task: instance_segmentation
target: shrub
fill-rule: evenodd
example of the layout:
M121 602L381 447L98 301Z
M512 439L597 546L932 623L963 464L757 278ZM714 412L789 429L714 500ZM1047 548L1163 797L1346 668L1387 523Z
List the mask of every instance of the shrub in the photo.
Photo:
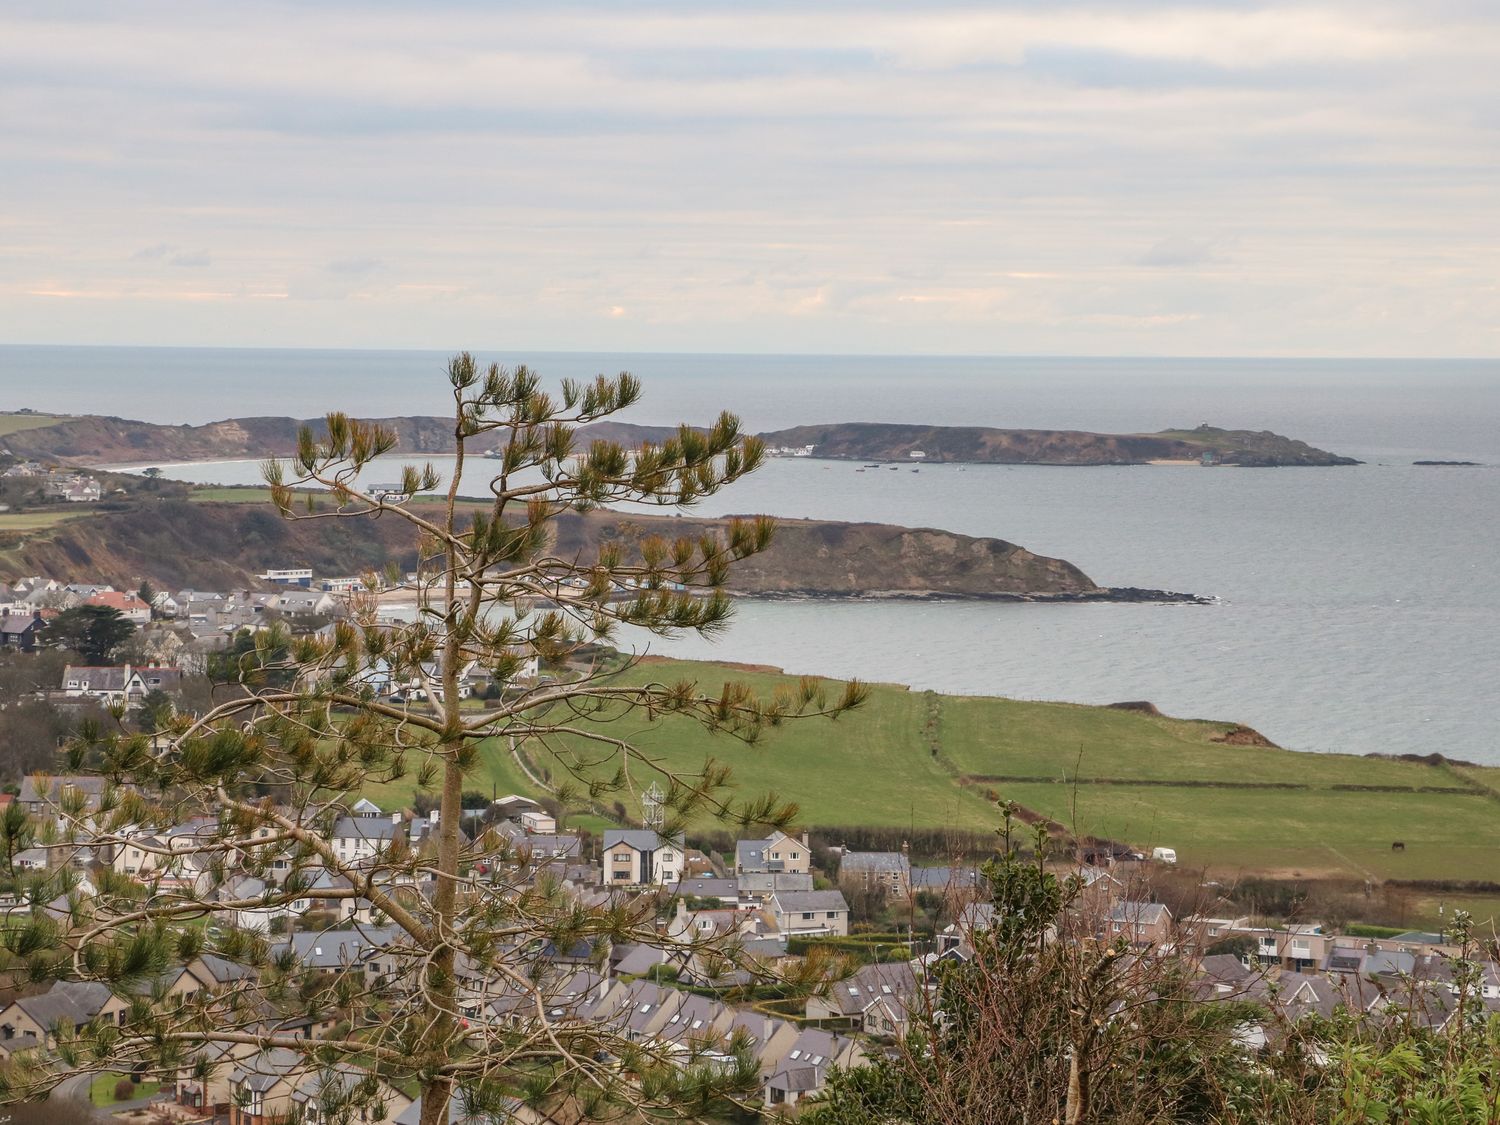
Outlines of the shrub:
M136 1085L128 1078L121 1078L115 1084L113 1091L114 1101L125 1101L132 1100L136 1094Z

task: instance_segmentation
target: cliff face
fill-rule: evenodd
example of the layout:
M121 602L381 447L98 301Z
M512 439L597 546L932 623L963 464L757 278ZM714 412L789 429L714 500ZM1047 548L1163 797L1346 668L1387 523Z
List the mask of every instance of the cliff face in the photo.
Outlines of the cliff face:
M864 423L838 423L777 430L760 435L772 446L814 446L815 457L907 461L913 451L921 451L928 462L1084 465L1142 464L1155 460L1197 460L1207 451L1220 463L1253 466L1305 466L1357 464L1353 461L1270 432L1231 431L1208 427L1148 434L1099 434L1076 431L1029 430ZM305 423L320 435L324 428L321 418L304 422L289 418L242 418L195 426L166 426L89 415L7 435L4 444L19 457L57 458L85 464L251 459L287 455L295 449L298 430ZM377 419L397 433L398 452L417 456L452 452L454 444L452 420L434 417ZM673 429L607 422L583 428L577 447L599 438L630 446L663 440Z
M780 519L772 548L738 563L731 572L730 585L734 590L754 595L1003 597L1024 596L1092 595L1103 591L1072 563L1039 555L999 539L970 537L933 529L915 529L883 524ZM605 538L632 542L649 535L673 537L724 527L728 521L653 517L621 517L603 513L560 521L557 547L562 552L590 557Z
M413 537L407 525L396 518L288 522L266 505L167 501L128 512L93 515L27 537L7 552L17 573L43 573L67 581L104 581L129 589L145 577L159 588L224 588L254 584L254 575L272 567L302 565L326 575L357 573L393 561L406 570L415 564ZM1105 593L1075 566L996 539L978 539L935 530L817 521L785 521L769 551L741 562L731 573L731 588L749 595L1026 597L1033 596L1099 596ZM565 516L556 523L556 551L589 561L605 539L634 543L647 536L694 536L723 526L726 521L663 517L622 517L612 513Z

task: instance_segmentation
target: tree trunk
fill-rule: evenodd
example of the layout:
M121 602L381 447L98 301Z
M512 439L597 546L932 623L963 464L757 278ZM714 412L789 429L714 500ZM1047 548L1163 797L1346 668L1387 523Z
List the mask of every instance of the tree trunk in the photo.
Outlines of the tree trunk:
M433 1070L447 1061L456 1018L455 950L452 943L459 862L463 772L458 759L464 748L464 737L452 735L460 729L461 717L458 676L464 653L457 633L456 584L457 554L450 543L446 552L445 601L447 608L441 660L442 702L438 710L445 725L445 734L438 747L443 763L443 780L437 829L437 882L433 898L433 953L429 963L427 987L434 1015L425 1035L424 1052ZM447 1125L452 1088L451 1078L434 1078L423 1087L420 1125ZM453 502L462 465L463 441L460 433L454 476L449 491L447 529L453 529Z
M1064 1121L1064 1125L1080 1125L1087 1120L1089 1097L1089 1076L1080 1064L1078 1051L1074 1050L1070 1056L1069 1076ZM429 1125L424 1121L423 1125Z

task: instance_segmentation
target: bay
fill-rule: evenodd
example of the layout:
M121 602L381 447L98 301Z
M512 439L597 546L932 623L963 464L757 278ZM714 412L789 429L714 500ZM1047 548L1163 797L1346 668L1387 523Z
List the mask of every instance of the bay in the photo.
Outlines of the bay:
M940 466L860 473L849 463L783 459L705 504L703 511L892 522L1000 537L1076 563L1100 583L1168 588L1216 596L1213 606L747 601L724 642L652 640L652 650L784 666L787 670L908 683L918 688L1094 702L1149 698L1168 713L1239 720L1296 750L1443 754L1500 765L1494 686L1500 682L1500 469L1413 468L1416 458L1500 462L1500 365L1493 361L1223 360L560 355L535 357L544 373L581 376L628 367L645 378L649 399L627 421L703 420L718 406L738 409L752 429L842 419L1130 431L1198 424L1279 431L1370 462L1354 468L1281 470ZM312 416L335 405L366 415L438 412L443 396L440 353L333 353L188 349L0 349L1 407L89 410L176 422L258 413ZM208 482L253 483L258 466L247 463L177 468L171 474Z

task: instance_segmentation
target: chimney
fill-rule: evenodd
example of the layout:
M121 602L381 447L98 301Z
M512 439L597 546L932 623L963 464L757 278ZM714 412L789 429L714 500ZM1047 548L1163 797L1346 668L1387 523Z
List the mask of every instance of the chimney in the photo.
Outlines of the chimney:
M804 848L810 849L809 835L807 831L804 830L800 835L800 841Z

